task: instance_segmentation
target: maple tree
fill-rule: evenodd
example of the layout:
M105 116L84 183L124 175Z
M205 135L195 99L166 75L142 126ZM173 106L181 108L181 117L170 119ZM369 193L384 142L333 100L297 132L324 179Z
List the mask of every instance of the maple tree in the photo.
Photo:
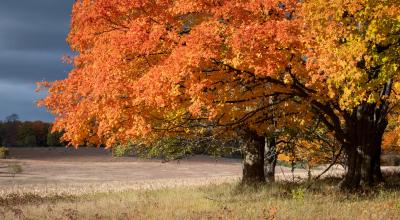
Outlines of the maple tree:
M72 15L72 22L68 42L77 55L71 58L74 68L66 79L40 85L49 88L49 95L40 102L56 115L55 130L64 131L64 139L77 146L87 142L111 146L117 142L126 142L134 138L151 138L171 134L195 134L210 126L226 135L237 135L243 140L244 164L243 180L247 182L264 181L264 158L266 139L271 132L295 126L300 133L317 118L333 133L336 140L341 144L348 159L348 172L342 184L347 188L357 187L361 181L371 184L381 179L379 159L382 136L386 127L388 110L395 111L398 98L394 91L399 87L396 83L399 47L399 1L352 1L336 0L328 1L310 0L302 2L295 0L278 1L274 0L199 0L195 1L183 0L82 0L75 2Z
M314 102L314 108L320 115L325 124L334 132L336 138L343 146L347 159L347 167L348 171L342 183L342 187L349 188L357 187L361 183L370 185L383 180L380 168L380 159L382 138L388 123L389 115L395 113L398 109L398 73L400 33L399 1L361 1L307 1L303 6L302 12L308 29L304 31L305 41L308 50L309 62L309 73L312 77L311 81L307 82L308 87L313 87L318 95Z
M156 131L185 132L188 128L201 127L203 121L212 121L211 125L239 134L245 140L244 148L248 155L245 160L244 179L252 181L264 181L263 163L265 140L263 136L268 130L271 111L269 101L271 96L280 96L276 106L289 106L291 94L286 91L286 77L281 74L287 67L289 61L295 59L292 54L297 52L293 50L300 42L297 36L299 26L296 20L290 18L290 13L296 5L296 1L288 1L284 3L278 1L262 2L258 1L242 2L219 1L79 1L74 4L71 30L68 40L71 46L78 54L73 60L75 67L67 79L50 83L49 96L41 102L57 116L54 129L65 130L64 138L74 145L79 145L88 142L100 144L105 143L110 146L117 141L123 142L136 137L145 137L149 140ZM288 111L273 117L278 117L291 113ZM272 75L279 76L279 80L274 79ZM276 84L267 84L273 80ZM189 125L197 122L197 126Z

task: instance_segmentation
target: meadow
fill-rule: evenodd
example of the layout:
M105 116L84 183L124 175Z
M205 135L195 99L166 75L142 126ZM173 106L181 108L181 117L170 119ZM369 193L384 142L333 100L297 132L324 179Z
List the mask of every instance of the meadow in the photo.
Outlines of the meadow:
M10 195L0 199L0 217L4 219L135 219L400 219L400 194L393 188L378 188L373 190L349 194L337 191L336 184L337 179L326 179L310 185L306 182L299 184L284 182L256 187L242 187L237 182L230 183L212 184L205 186L178 187L148 190L129 190L120 192L94 193L77 196L71 196L67 195L42 197L31 194Z
M337 186L342 170L337 168L327 173L321 181L306 181L306 170L298 169L292 174L288 167L277 166L277 183L250 187L240 185L241 160L223 159L216 160L208 157L200 156L180 161L165 163L155 160L142 160L135 158L112 158L108 153L92 149L81 149L76 151L69 149L60 148L51 150L47 149L14 149L14 159L0 160L0 186L0 219L176 219L400 219L400 201L399 186L391 184L349 193L339 191ZM389 183L399 183L398 173L395 168L385 167ZM11 175L7 167L11 164L21 166L21 172ZM314 175L324 169L313 169Z

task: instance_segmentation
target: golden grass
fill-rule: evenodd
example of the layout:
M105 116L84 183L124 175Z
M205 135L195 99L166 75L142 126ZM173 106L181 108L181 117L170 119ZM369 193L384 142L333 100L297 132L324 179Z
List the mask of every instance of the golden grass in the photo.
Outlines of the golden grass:
M353 194L340 193L335 187L336 183L325 180L308 187L307 183L298 184L288 183L260 186L256 188L242 187L235 183L214 184L206 186L195 186L157 189L149 190L131 190L120 192L97 193L75 196L49 196L43 197L32 194L11 194L0 199L0 219L134 219L316 219L400 219L400 193L394 189L384 188L378 188Z

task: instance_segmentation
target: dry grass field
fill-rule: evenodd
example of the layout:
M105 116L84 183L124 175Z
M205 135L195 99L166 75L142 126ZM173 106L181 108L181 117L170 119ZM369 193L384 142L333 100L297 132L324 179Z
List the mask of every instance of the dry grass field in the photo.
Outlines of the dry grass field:
M141 160L133 157L125 158L113 158L110 153L102 149L90 148L81 148L77 150L73 148L12 148L11 153L11 159L0 160L0 195L6 195L12 193L39 193L49 195L66 193L75 195L100 192L118 191L132 189L143 189L168 187L180 185L200 185L237 180L241 173L241 165L240 160L222 159L217 160L203 156L195 157L185 160L163 163L159 160ZM13 164L22 167L22 172L14 175L10 173L10 168Z
M166 163L156 160L142 160L135 158L112 158L109 152L99 149L78 149L52 148L18 149L11 149L11 159L0 160L0 219L400 219L400 196L397 187L381 188L356 194L344 194L336 190L337 179L331 178L311 184L305 181L297 181L306 177L306 171L300 169L291 174L289 167L277 167L277 176L280 182L274 185L261 186L257 189L238 187L241 171L241 160L225 159L216 160L205 156L198 156L188 159ZM333 176L342 174L343 170L337 167L327 174ZM15 167L21 167L21 172L12 173ZM313 170L314 174L321 172L323 168ZM295 177L295 183L287 182Z
M369 219L374 220L378 219L387 220L400 218L400 196L397 190L384 189L353 195L344 194L336 190L334 182L318 183L307 189L305 184L295 184L283 183L263 186L257 189L240 187L235 183L212 184L205 186L189 187L185 186L152 190L130 190L122 192L98 193L76 196L58 196L40 197L28 194L10 196L0 200L0 219L67 219L71 220L82 219Z
M194 186L212 183L231 182L240 179L242 168L241 161L236 159L229 159L221 158L217 159L206 156L196 156L182 160L163 163L159 160L144 160L132 157L118 158L113 158L109 152L103 149L91 148L11 148L11 159L0 160L0 195L6 195L12 193L38 193L49 195L66 193L76 195L97 192L107 192L134 189L151 189L176 186ZM307 174L306 170L299 169L292 173L289 167L277 167L277 178L284 180L290 180L294 178L305 178ZM10 173L10 168L13 164L22 167L22 172L14 175ZM327 174L331 175L341 173L343 169L335 168ZM321 172L322 168L313 171L316 173Z

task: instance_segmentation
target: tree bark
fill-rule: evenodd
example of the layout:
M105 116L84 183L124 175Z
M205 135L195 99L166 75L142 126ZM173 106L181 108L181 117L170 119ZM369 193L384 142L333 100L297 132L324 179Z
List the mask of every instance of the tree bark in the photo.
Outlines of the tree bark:
M381 144L384 131L386 129L387 123L385 116L379 115L374 104L363 103L354 110L350 117L346 119L346 124L345 135L348 137L344 145L345 153L347 157L347 172L340 186L344 189L350 190L358 188L361 186L372 186L383 181L380 165Z
M242 183L246 185L252 185L266 182L265 181L264 168L264 149L265 141L264 137L259 136L254 132L250 131L246 131L243 137L244 144L242 150L244 158L243 163L243 172Z
M267 182L275 182L275 170L277 159L276 142L276 138L274 137L265 137L265 149L264 166L264 170Z

